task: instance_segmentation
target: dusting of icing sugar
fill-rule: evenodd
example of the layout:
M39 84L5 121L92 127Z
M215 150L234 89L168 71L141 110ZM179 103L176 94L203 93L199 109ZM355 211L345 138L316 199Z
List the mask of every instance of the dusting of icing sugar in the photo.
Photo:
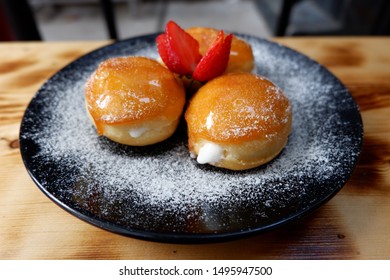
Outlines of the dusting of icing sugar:
M153 85L157 87L160 87L161 86L159 81L157 80L152 80L148 82L150 83L148 84Z
M143 103L147 103L151 102L151 98L147 97L142 97L144 98L140 98L139 101Z
M208 130L212 128L210 127L212 127L214 123L213 118L214 113L212 112L211 111L206 119L206 127Z
M100 95L98 99L96 100L96 104L97 104L99 108L105 108L109 103L111 99L111 96L107 95Z
M41 104L40 111L25 116L30 131L21 135L23 139L34 142L38 149L33 157L37 167L32 171L41 176L40 183L45 187L55 186L59 200L71 199L80 208L106 220L112 219L121 225L150 230L163 229L180 232L198 232L200 227L207 232L217 232L221 230L235 231L271 222L287 211L290 214L310 206L325 194L331 193L334 187L349 171L351 161L355 161L358 153L356 139L347 133L349 124L340 111L334 109L345 103L346 111L350 105L350 96L331 79L322 78L322 68L293 57L286 58L285 50L247 38L254 51L257 72L267 77L281 88L290 99L293 109L293 128L288 143L283 151L275 160L263 167L243 172L231 172L197 164L188 154L187 137L183 131L161 144L146 149L126 147L97 136L85 110L83 90L84 83L99 61L88 63L85 68L69 71L61 77L56 77L42 88L37 103ZM129 53L157 58L156 49L147 44L135 44L118 52ZM100 60L116 53L95 53ZM214 121L211 115L205 126L213 125ZM231 133L242 133L238 130ZM251 110L247 108L249 116Z
M256 116L255 115L255 112L253 107L251 106L246 106L245 109L250 115L252 117Z

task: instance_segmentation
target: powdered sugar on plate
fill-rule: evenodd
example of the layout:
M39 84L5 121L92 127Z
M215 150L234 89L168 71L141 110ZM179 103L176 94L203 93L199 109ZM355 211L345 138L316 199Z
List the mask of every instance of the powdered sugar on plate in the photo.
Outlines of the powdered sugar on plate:
M265 166L244 172L234 172L197 164L188 152L186 129L183 121L175 135L162 143L148 147L129 147L117 144L97 135L85 111L84 84L100 61L112 56L139 55L157 58L153 35L120 42L94 52L76 61L55 75L40 89L27 110L21 128L21 150L26 167L40 188L54 200L66 209L86 220L109 230L135 236L152 239L171 238L175 240L186 239L185 234L232 234L264 230L296 218L318 207L337 192L343 186L354 166L359 154L362 135L362 127L359 112L347 90L331 73L310 59L280 45L245 35L240 35L251 44L255 55L256 72L266 77L283 89L291 101L293 109L293 128L287 146L277 158Z

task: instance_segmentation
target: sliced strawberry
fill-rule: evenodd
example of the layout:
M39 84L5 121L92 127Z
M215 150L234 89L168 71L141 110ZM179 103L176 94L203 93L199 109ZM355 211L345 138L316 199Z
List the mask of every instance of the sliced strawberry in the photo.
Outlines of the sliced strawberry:
M158 36L156 40L159 53L161 58L167 67L172 71L178 74L185 75L191 75L202 56L199 52L199 43L190 35L186 32L178 25L174 21L169 21L166 26L166 32Z
M231 34L225 37L222 29L218 34L217 38L205 54L196 67L193 73L192 77L196 80L203 82L204 81L208 81L218 76L223 74L226 69L228 63L233 35Z

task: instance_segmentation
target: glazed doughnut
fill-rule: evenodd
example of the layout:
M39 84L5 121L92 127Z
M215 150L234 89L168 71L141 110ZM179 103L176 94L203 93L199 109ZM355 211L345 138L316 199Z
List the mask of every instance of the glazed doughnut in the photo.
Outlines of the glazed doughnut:
M186 112L185 117L188 127L188 141L190 153L201 164L207 163L215 166L233 170L242 170L256 167L268 162L278 155L287 143L292 124L292 109L289 101L281 89L267 79L258 75L247 73L233 73L223 75L208 82L193 96Z
M251 72L254 67L254 58L251 46L243 40L233 35L228 65L225 73L238 72ZM199 49L201 54L204 55L208 49L210 47L217 37L218 31L217 29L205 27L193 27L185 30L188 33L198 41L200 49Z
M145 57L129 57L111 58L102 62L88 80L85 89L85 99L88 113L96 128L99 135L103 135L116 142L123 144L137 146L150 145L165 140L173 134L179 122L185 102L185 93L183 85L179 82L171 72L156 61Z

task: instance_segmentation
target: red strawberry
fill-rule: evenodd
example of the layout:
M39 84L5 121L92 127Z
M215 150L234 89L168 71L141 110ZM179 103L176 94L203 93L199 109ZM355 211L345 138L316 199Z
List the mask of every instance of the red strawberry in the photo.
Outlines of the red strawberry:
M232 39L233 35L231 34L225 37L224 36L224 32L221 30L213 44L207 51L196 67L192 75L193 79L203 82L204 81L208 81L218 76L223 74L227 66L229 58Z
M199 52L199 43L190 35L186 32L178 25L174 21L169 21L166 26L166 32L158 36L156 40L159 53L161 58L167 67L172 71L178 74L185 75L191 75L202 56Z

